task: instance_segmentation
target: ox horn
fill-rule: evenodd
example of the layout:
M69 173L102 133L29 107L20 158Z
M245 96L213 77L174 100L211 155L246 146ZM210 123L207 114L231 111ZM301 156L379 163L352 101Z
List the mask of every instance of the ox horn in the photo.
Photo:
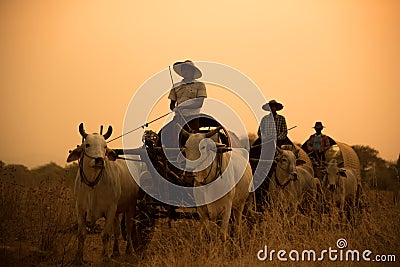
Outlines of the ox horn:
M79 132L81 135L83 139L87 137L88 134L85 132L84 128L83 123L80 123L79 128Z
M181 127L177 122L176 125L177 127L181 128L181 129L181 133L184 137L189 138L190 134L190 133L186 131L182 126L182 129Z
M103 135L104 139L106 140L111 136L112 132L113 131L112 126L109 126L106 133Z
M190 134L190 133L186 131L186 130L182 128L181 131L182 136L187 137L185 138L189 138Z
M206 133L205 137L208 138L212 137L214 135L219 132L222 127L220 126L217 127L217 128L207 133Z

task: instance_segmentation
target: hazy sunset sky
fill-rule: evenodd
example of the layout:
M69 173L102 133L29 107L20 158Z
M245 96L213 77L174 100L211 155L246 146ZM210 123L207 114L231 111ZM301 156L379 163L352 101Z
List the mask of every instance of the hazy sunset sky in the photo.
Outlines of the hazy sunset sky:
M53 161L64 167L70 149L80 143L80 136L77 129L80 122L84 122L88 132L98 132L100 124L114 126L114 137L121 134L126 110L132 96L147 79L177 61L185 60L218 62L233 67L249 77L263 92L266 99L275 99L284 104L284 109L279 113L285 116L289 127L298 126L289 133L291 140L303 143L313 132L314 121L322 121L326 128L324 132L339 141L352 145L368 145L378 150L384 159L396 160L400 151L400 103L400 0L355 1L336 0L266 1L174 1L137 1L17 0L0 2L0 116L1 120L0 159L8 164L20 163L32 168ZM153 118L169 111L166 94L152 114ZM223 102L226 97L211 86L207 89L211 96ZM248 120L246 127L253 132L257 132L257 124ZM122 142L116 141L110 147L120 147Z

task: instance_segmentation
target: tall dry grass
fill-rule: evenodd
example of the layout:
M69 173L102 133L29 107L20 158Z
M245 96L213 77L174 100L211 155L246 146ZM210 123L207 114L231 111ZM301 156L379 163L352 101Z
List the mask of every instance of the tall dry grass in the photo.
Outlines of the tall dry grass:
M74 215L74 200L70 178L68 179L69 174L67 169L62 177L31 177L25 181L20 179L12 169L6 172L2 171L2 178L0 182L0 261L5 265L28 266L34 265L39 262L46 261L52 264L56 264L62 262L67 251L74 241L74 231L73 227L75 223Z
M261 222L246 226L243 231L245 246L240 246L238 240L234 239L224 244L217 239L211 241L200 235L198 222L188 221L176 222L170 230L165 224L160 225L147 251L141 260L141 266L258 266L262 265L275 266L310 266L310 262L279 262L275 254L273 262L268 260L264 262L258 261L257 252L266 246L277 251L283 249L288 252L294 249L298 251L314 249L317 253L317 258L319 252L330 247L336 249L336 243L339 238L345 238L348 243L348 249L355 249L362 251L368 249L377 254L395 254L400 262L400 249L398 245L400 241L400 235L398 229L400 211L398 207L394 207L390 201L390 196L385 192L370 192L371 206L371 213L366 213L357 217L357 224L353 226L339 223L338 215L331 223L326 214L315 228L311 228L307 217L300 214L296 225L289 226L282 218L279 213L274 211L265 214ZM341 266L345 263L329 261L327 255L324 262L313 262L312 265L327 266ZM346 262L345 266L364 266L367 262ZM396 266L395 263L385 263L386 266Z
M135 257L122 256L113 260L113 264L119 266L267 266L310 266L310 262L281 262L277 260L261 262L257 259L257 252L267 245L269 249L299 250L312 249L318 252L329 247L336 248L336 241L340 238L345 238L348 243L348 248L362 250L368 249L378 254L395 254L400 262L400 236L399 232L400 206L393 204L391 192L370 190L366 192L369 203L369 210L358 217L356 225L340 224L336 215L331 223L326 214L311 229L308 216L298 215L296 225L288 225L278 212L274 211L263 214L262 220L252 224L245 221L242 232L244 244L241 244L237 238L231 238L225 244L216 236L217 226L213 227L213 233L210 239L200 233L200 222L193 220L182 220L174 221L171 228L165 219L157 221L153 238L145 252ZM62 266L70 264L77 249L73 189L73 175L67 172L58 177L47 177L25 184L11 172L2 176L0 183L0 266ZM100 233L88 235L85 250L85 258L91 266L101 265L101 242ZM318 266L341 266L345 263L330 262L327 258L324 262L312 263ZM347 262L345 266L365 266L365 262ZM385 263L384 266L396 266L395 263ZM121 241L121 251L125 244Z

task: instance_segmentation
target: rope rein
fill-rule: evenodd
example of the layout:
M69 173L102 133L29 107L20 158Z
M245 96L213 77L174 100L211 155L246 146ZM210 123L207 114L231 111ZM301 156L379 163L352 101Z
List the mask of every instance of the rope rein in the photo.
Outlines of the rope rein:
M94 181L89 181L84 172L83 165L83 160L84 156L86 156L92 159L95 158L88 155L84 149L84 152L79 160L79 171L81 179L81 182L85 183L88 186L92 188L98 184L105 168L104 166L102 167L100 171L96 177Z
M118 139L124 136L140 129L145 129L143 128L148 127L148 125L162 118L167 116L171 113L173 112L171 111L149 122L147 122L140 126L123 134L108 141L106 142L109 143Z

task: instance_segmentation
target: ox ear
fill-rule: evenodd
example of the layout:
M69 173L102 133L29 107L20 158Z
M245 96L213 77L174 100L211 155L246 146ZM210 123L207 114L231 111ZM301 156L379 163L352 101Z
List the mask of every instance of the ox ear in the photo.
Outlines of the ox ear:
M302 165L307 163L305 162L307 161L305 161L301 159L297 159L296 162L296 166Z
M118 158L117 152L112 149L107 148L106 151L106 157L109 159L107 160L114 161Z
M343 161L339 163L338 164L339 169L340 168L344 168L344 162Z
M69 152L69 155L67 159L67 162L70 162L75 161L81 158L83 152L83 148L80 146L79 146L73 150Z
M339 175L343 177L347 177L346 170L347 169L340 168L338 171Z

